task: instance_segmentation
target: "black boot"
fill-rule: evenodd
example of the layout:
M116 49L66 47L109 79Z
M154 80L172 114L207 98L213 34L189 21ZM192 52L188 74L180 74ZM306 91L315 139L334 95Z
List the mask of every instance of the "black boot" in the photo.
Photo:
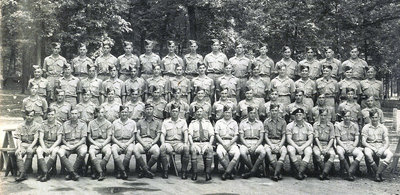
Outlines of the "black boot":
M359 164L359 161L358 160L354 160L351 164L350 169L349 167L349 172L347 180L349 181L353 181L355 180L354 175L355 171L356 171Z
M333 162L329 161L327 161L324 166L322 173L319 177L320 180L329 180L328 176L331 168L333 166Z
M197 167L197 157L193 157L192 155L191 166L192 164L192 175L191 180L195 181L196 179L197 181L197 170L198 172Z
M57 172L55 167L57 167L53 165L55 165L55 159L50 158L47 160L47 164L46 165L48 169L48 175L50 180L50 176L54 173L55 175Z
M145 162L142 156L140 156L136 159L137 161L137 165L138 165L142 168L142 172L144 175L145 176L148 178L153 178L154 176L154 174L150 172L148 167Z
M370 168L372 172L371 174L374 176L375 176L378 170L378 167L375 162L371 162L373 163L369 163Z
M307 165L308 163L304 161L300 161L302 162L299 162L299 167L297 179L302 180L305 178L304 173L307 167Z
M232 162L229 162L228 166L225 173L223 174L227 177L226 178L233 180L233 177L232 172L237 163L237 160L233 159L233 160L230 161Z
M64 156L60 158L60 159L62 163L65 167L65 168L68 173L66 177L64 178L67 180L72 180L76 181L80 178L79 177L77 174L74 170L74 169L72 165L66 157L67 156Z
M97 173L99 174L98 181L101 181L105 179L105 175L102 168L101 164L101 160L97 159L93 159L95 160L92 160L92 164L94 167Z
M383 172L387 167L389 165L384 162L381 162L379 165L377 172L376 171L375 181L380 182L384 181L383 180L382 175Z
M26 176L26 172L28 168L27 165L28 167L31 163L28 161L32 161L32 156L27 156L25 162L21 159L17 159L17 164L19 169L20 175L14 180L18 182L23 181L27 179Z
M274 169L274 174L272 178L273 181L278 181L280 176L280 172L283 166L283 162L282 161L278 161L276 164L275 171Z
M182 158L182 174L181 178L183 179L187 179L187 169L189 162L189 155L184 154Z
M206 167L205 171L206 175L205 174L206 180L207 181L208 181L212 179L211 176L211 169L212 161L212 157L207 157L205 161L205 167Z
M47 164L46 164L44 159L42 158L43 159L38 159L38 163L42 171L42 177L40 179L41 182L47 182L45 181L49 180L48 171Z
M344 160L340 160L341 171L342 170L344 174L344 175L348 175L349 169L349 165L346 159L342 159Z
M163 173L162 178L167 179L168 179L168 166L169 162L168 161L168 157L166 155L162 155L161 158L163 168L164 172Z
M73 167L74 172L75 172L77 173L81 167L81 166L84 161L85 156L81 157L83 156L78 155L74 164Z

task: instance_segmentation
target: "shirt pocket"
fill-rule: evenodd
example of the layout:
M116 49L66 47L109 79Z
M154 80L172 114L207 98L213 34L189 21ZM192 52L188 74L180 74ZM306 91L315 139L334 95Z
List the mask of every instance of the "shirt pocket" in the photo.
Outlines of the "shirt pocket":
M100 133L100 129L96 127L97 128L92 128L91 130L92 138L95 139L99 137L101 132Z
M68 140L74 139L74 137L71 130L65 130L64 135L65 139Z

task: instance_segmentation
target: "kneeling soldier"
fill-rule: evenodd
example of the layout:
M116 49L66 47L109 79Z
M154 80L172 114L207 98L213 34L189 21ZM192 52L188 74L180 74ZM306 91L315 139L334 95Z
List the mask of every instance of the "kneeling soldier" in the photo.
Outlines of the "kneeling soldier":
M17 164L19 177L18 176L15 180L19 182L27 179L26 177L26 173L32 163L32 159L35 152L37 148L37 144L39 135L39 130L41 129L41 125L35 122L34 123L35 111L27 111L25 114L25 122L18 127L14 137L17 141L17 149L15 153L16 157ZM24 155L26 157L25 162L23 159Z
M195 110L195 114L196 120L191 121L189 128L189 133L190 151L192 156L191 162L193 173L191 179L193 180L197 180L197 158L199 154L203 155L206 177L206 181L211 180L211 169L213 153L213 149L212 145L214 141L214 128L211 123L208 119L204 118L204 111L202 107L197 107L196 105Z
M341 168L348 172L348 176L346 179L350 181L354 181L354 174L361 160L363 159L364 155L361 148L357 147L359 143L359 129L357 124L351 121L352 118L350 110L342 113L343 121L335 124L335 135L337 143L336 150L340 160ZM348 161L344 158L348 155L352 155L355 158L351 165L349 169Z
M56 111L52 108L48 108L47 119L43 124L42 128L39 131L39 141L40 145L36 151L38 158L38 163L42 170L43 174L37 178L41 181L44 182L50 179L49 175L49 171L53 166L56 161L57 153L60 147L59 146L61 143L63 130L62 123L56 120ZM49 158L46 165L44 157L49 155Z
M379 122L379 113L376 108L369 112L369 116L371 120L371 123L364 126L362 130L362 144L365 148L364 149L365 156L372 169L375 174L375 181L379 182L383 181L382 176L383 171L387 168L388 164L392 161L393 153L388 149L389 145L389 141L388 132L387 128ZM379 166L378 168L374 160L373 159L378 158ZM380 163L379 159L383 159Z
M105 112L104 108L95 108L94 114L96 118L89 122L88 127L88 140L90 143L89 152L89 156L96 170L99 175L98 180L101 181L105 179L105 173L104 173L106 165L111 157L111 143L110 145L112 134L112 126L111 122L105 119ZM96 155L100 153L104 155L103 159L96 159ZM94 171L92 171L92 179L96 179L97 177Z
M77 181L79 178L77 171L81 166L84 162L88 149L86 144L87 132L87 127L86 123L78 118L79 115L78 110L74 109L71 112L71 119L67 121L63 124L63 137L62 141L63 145L59 148L58 154L61 160L61 162L65 167L69 174L65 177L67 181L73 179L71 180ZM75 163L72 165L70 161L68 160L68 156L74 153L78 154L77 155Z
M287 125L286 136L287 134L287 143L289 144L287 147L290 159L295 166L297 170L298 174L296 178L300 180L305 179L304 173L311 158L312 152L313 131L313 127L308 123L304 119L305 113L302 108L297 108L299 109L294 110L291 114L295 116L295 120ZM296 153L305 157L297 159Z
M161 137L161 148L160 146L161 154L161 158L164 171L162 176L164 179L168 178L168 173L169 157L174 151L178 154L182 154L182 176L181 174L182 179L187 179L187 169L189 161L189 157L188 132L188 127L185 119L179 118L179 106L175 105L171 105L171 118L163 120L161 131L162 132Z
M266 143L265 146L266 154L267 158L274 169L274 175L272 176L272 180L277 181L281 179L281 174L280 172L284 164L285 159L287 154L287 149L285 145L286 139L286 127L287 125L285 121L279 114L280 110L280 106L277 104L271 104L269 109L270 111L270 118L268 118L264 121L265 139ZM276 154L276 158L273 158L272 154ZM279 158L277 162L278 156Z
M242 177L247 179L248 178L255 175L256 172L262 164L265 158L266 153L262 143L264 139L264 128L263 124L260 120L256 119L256 114L257 116L256 110L252 107L247 107L248 118L243 120L242 121L239 126L239 134L241 143L240 147L240 151L241 157L246 165L250 170L250 172L243 174ZM258 157L254 164L252 165L251 156L255 155L254 156L258 155Z

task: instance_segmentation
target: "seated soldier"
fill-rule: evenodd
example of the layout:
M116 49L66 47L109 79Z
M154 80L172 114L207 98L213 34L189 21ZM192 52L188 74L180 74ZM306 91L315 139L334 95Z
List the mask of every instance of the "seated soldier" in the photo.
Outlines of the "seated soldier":
M264 127L262 122L256 118L256 110L252 107L247 107L248 113L248 118L241 121L239 128L239 134L241 145L239 145L241 157L246 165L250 170L250 172L243 174L242 177L247 179L248 178L255 175L256 172L262 164L265 158L266 153L264 148L262 144L264 139ZM253 166L251 159L251 156L256 156L259 155Z
M34 122L35 111L27 111L25 114L25 119L24 123L20 125L17 129L16 133L14 135L14 139L16 139L16 143L17 149L15 152L18 171L19 176L15 179L17 182L22 181L28 179L26 178L27 170L32 166L32 158L36 151L38 143L39 132L42 127L39 123ZM26 157L25 162L23 159L25 155Z
M311 158L312 153L313 131L311 124L307 123L304 119L305 112L302 108L298 108L291 113L295 116L295 120L287 125L286 136L287 134L287 141L288 145L287 147L290 159L295 166L298 174L296 178L302 181L305 177L304 173ZM297 159L296 153L304 157L303 158Z
M144 167L142 172L139 175L139 177L146 177L144 176L152 177L155 175L150 172L151 168L157 161L159 157L160 153L160 147L156 144L160 141L161 127L161 121L154 117L154 107L150 104L145 104L145 117L137 122L137 129L138 133L136 133L136 139L137 141L136 146L134 149L134 154L138 163ZM140 154L145 154L150 155L150 160L146 164Z
M105 119L105 108L96 108L94 114L97 115L93 120L89 122L88 127L88 140L90 143L89 151L89 155L90 159L93 164L98 176L96 174L93 170L92 173L92 179L98 179L99 182L105 179L105 174L104 172L107 164L111 156L111 143L110 145L112 134L112 126L111 122ZM96 155L100 153L105 156L101 159L96 158Z
M211 180L211 169L213 154L214 131L214 128L211 123L208 119L204 118L204 109L201 107L195 107L195 120L192 120L189 126L189 138L191 157L191 161L192 169L193 173L191 179L193 180L197 180L197 159L198 155L203 155L205 171L206 175L206 181Z
M328 175L331 168L334 164L334 159L336 154L334 150L333 145L335 137L334 126L328 119L328 114L329 112L327 108L319 110L319 120L313 124L314 134L314 138L315 144L313 148L313 154L316 160L316 165L319 169L321 173L320 172L319 178L320 180L329 179ZM325 164L323 163L323 159L321 159L321 155L324 156Z
M181 179L187 179L187 169L189 161L189 156L188 133L188 127L186 121L183 119L178 117L179 107L176 105L171 105L171 118L165 119L162 124L161 131L162 132L161 137L161 148L160 146L161 154L161 158L164 171L162 177L167 180L168 176L168 172L169 158L174 152L182 155L182 172Z
M82 101L76 105L76 109L78 110L80 116L79 118L87 124L94 119L94 111L96 107L96 105L92 102L91 101L91 92L90 90L82 89Z
M357 147L359 143L359 128L357 124L351 121L351 111L346 111L342 113L343 121L335 124L335 135L337 143L336 147L336 151L339 157L341 168L348 172L348 176L346 179L350 181L354 181L354 174L360 162L364 157L361 147ZM350 167L345 157L347 156L352 156L355 158Z
M122 104L115 100L115 94L113 90L108 89L106 93L107 97L107 101L102 104L101 105L102 109L103 107L105 111L104 115L106 119L112 123L114 121L119 118L119 109L121 105Z
M120 118L113 122L114 130L112 134L112 151L114 162L115 168L115 172L117 172L117 179L123 178L125 181L128 177L127 172L129 170L129 166L130 160L132 156L134 148L135 135L136 129L136 122L129 118L129 108L126 106L120 106L119 110L120 112ZM124 161L121 161L120 154L125 153Z
M72 107L70 103L66 102L64 99L65 93L63 90L59 89L58 88L55 92L56 96L56 102L52 102L49 107L55 110L55 117L59 122L63 123L68 120Z
M265 139L266 144L264 145L266 153L266 157L274 169L274 173L271 180L277 181L281 179L282 177L280 172L283 166L287 153L287 149L285 145L286 139L286 127L287 125L284 119L279 116L279 109L280 109L279 105L271 104L270 109L269 107L270 113L270 118L268 118L264 121ZM276 158L273 158L272 154L276 154ZM279 158L278 160L277 162L277 158Z
M240 152L238 147L236 143L239 136L238 125L236 121L232 117L232 108L228 107L229 106L224 106L223 111L223 118L217 121L215 125L215 137L217 141L217 150L216 150L219 160L225 171L221 176L222 180L226 180L228 178L233 179L232 171L237 164L240 157ZM233 157L231 161L229 161L229 157ZM219 165L214 165L217 166Z
M364 147L364 153L367 161L375 174L375 181L379 182L383 181L382 176L383 171L384 171L392 160L393 154L389 149L389 143L390 145L388 134L388 130L384 125L380 123L379 118L379 112L374 109L369 111L371 120L371 123L364 126L362 130L362 144ZM378 158L377 163L379 163L379 167L376 166L375 159ZM378 159L382 159L381 163Z
M30 86L28 87L30 91L30 95L22 100L22 109L23 113L34 111L35 115L34 116L34 122L41 124L43 122L43 118L45 118L45 116L48 106L46 99L38 95L39 86L35 84L30 84Z
M372 110L376 110L378 114L379 118L379 122L383 124L384 120L384 118L383 111L374 104L375 100L374 96L370 96L365 100L367 101L365 103L367 107L361 110L361 112L363 119L363 125L369 124L371 120L369 116L370 111Z
M63 130L61 122L57 121L55 117L56 113L55 109L49 107L47 114L47 120L44 121L42 127L39 131L39 141L40 145L36 151L38 158L38 163L42 170L42 174L38 178L42 183L50 179L50 170L53 166L56 161L58 151L61 143ZM45 156L50 156L47 161L47 165L44 158Z
M58 151L58 155L60 158L68 173L66 180L72 180L76 181L80 178L77 174L78 169L81 167L84 162L86 155L88 149L86 144L87 132L87 127L86 123L78 118L79 115L78 110L74 109L71 112L71 119L67 121L63 124L63 137L62 142L63 144ZM76 153L77 155L75 163L72 165L68 158L72 153Z

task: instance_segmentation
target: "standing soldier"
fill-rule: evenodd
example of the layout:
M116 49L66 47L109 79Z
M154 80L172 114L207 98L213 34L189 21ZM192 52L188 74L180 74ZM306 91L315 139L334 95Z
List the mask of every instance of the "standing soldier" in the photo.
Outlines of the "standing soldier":
M176 75L177 76L170 78L169 86L170 85L168 88L172 91L172 89L181 89L182 95L182 100L189 104L189 103L191 99L191 81L183 75L183 68L180 66L176 66L176 71L175 69ZM171 92L169 92L167 101L170 101L171 97Z
M58 88L64 90L65 94L65 101L69 103L74 107L75 107L77 103L80 99L78 96L80 92L81 85L79 79L71 75L71 70L72 72L71 66L68 64L63 66L63 77L59 78L57 81L56 88Z
M344 66L343 68L344 72L344 76L345 78L338 83L339 92L340 98L342 100L344 100L346 95L346 89L351 88L355 93L355 98L358 99L358 97L361 93L361 86L359 81L354 79L352 76L353 75L353 71L351 67L347 66Z
M196 98L196 94L194 92L196 92L198 87L204 88L204 89L206 93L206 99L211 103L213 102L215 93L215 84L214 86L215 81L210 77L205 75L206 71L206 67L205 64L201 64L203 63L199 64L198 65L198 76L192 79L192 81L191 88L192 86L191 92L193 92L192 98ZM220 77L216 77L215 79L219 78Z
M151 92L150 89L154 87L159 88L162 92L163 97L164 95L164 99L168 100L169 82L170 81L161 76L161 68L159 65L155 65L157 66L154 66L153 73L152 77L148 78L147 81L147 88L145 92L145 100L147 99Z
M271 105L275 105L278 106L278 112L279 116L283 118L285 109L284 111L285 106L280 102L278 100L278 92L275 90L271 90L270 97L270 101L266 102L265 104L261 106L260 111L260 118L264 119L272 117L271 116L271 111L270 109Z
M107 164L111 156L111 144L112 133L113 127L110 121L105 118L105 108L96 108L95 111L96 119L91 120L88 125L88 140L90 144L89 151L89 155L90 159L93 164L95 169L98 174L98 178L95 173L96 172L92 172L92 179L98 179L99 182L105 179L105 174L104 172ZM101 159L96 158L96 155L100 153L105 157Z
M252 67L252 75L248 81L247 80L246 86L250 87L253 91L255 99L256 99L263 104L264 104L268 96L269 88L270 83L263 80L262 79L260 76L260 71L259 66L253 64Z
M119 118L119 111L121 103L115 100L115 95L113 90L107 90L107 101L102 104L101 105L102 109L103 107L105 111L105 117L108 121L112 122Z
M236 109L237 104L232 101L228 98L228 91L230 91L226 88L224 88L220 93L221 96L220 99L213 104L211 112L211 120L214 122L218 121L219 119L223 118L223 109L225 106L229 106L236 113L233 113L234 117L236 114L237 107Z
M38 143L39 132L42 127L39 123L34 122L35 110L25 111L26 112L24 117L25 119L24 123L20 125L17 129L16 133L13 135L16 140L17 149L15 152L19 176L15 179L17 182L22 181L27 179L26 177L27 171L32 164L32 158L36 151ZM26 155L25 162L23 159Z
M316 79L320 77L321 73L321 68L320 63L315 57L315 51L317 51L313 48L308 46L307 48L306 46L306 58L303 60L299 62L298 66L304 66L308 67L309 73L309 78L315 81Z
M242 44L237 44L236 47L235 52L236 52L235 56L229 59L229 61L232 66L234 74L234 76L238 78L238 88L241 89L246 86L247 79L249 76L251 62L244 54L244 49ZM243 91L241 91L240 99L243 99Z
M130 97L131 95L130 93L132 89L138 89L140 94L141 99L144 100L145 97L144 94L147 89L147 83L143 78L139 77L138 76L138 69L135 67L134 67L129 70L130 72L130 78L128 79L124 82L123 97L122 102L124 102L125 103L130 101Z
M141 100L139 96L139 91L134 89L132 90L131 91L131 101L128 102L124 105L127 106L129 108L129 112L130 118L136 122L143 118L143 114L145 109L145 105Z
M332 122L333 124L336 120L336 116L335 109L334 107L327 106L326 102L326 98L325 94L320 94L317 100L317 105L311 109L312 118L311 120L312 122L316 122L320 120L320 111L326 109L327 111L327 120Z
M298 108L291 113L295 116L295 120L287 125L286 136L287 134L287 141L288 145L287 147L289 156L292 163L294 164L298 174L296 178L302 180L305 178L304 173L311 158L312 152L313 133L313 128L311 124L307 123L304 119L305 113L302 108ZM298 159L296 153L304 157Z
M393 154L389 149L389 144L390 144L388 135L388 131L384 124L379 123L379 115L376 110L372 110L368 113L370 113L371 123L364 126L362 130L362 145L364 146L364 150L365 156L372 169L375 176L375 181L379 182L383 181L382 176L383 171L385 170L392 160ZM378 168L374 160L374 159L378 159L379 166ZM380 158L382 160L380 163Z
M42 175L38 178L42 183L50 179L50 170L53 166L56 161L57 155L58 150L59 150L62 139L63 128L62 127L62 123L56 120L55 113L56 115L56 110L50 107L47 114L47 120L43 122L43 126L39 131L39 141L40 145L36 151L38 158L38 163L42 170ZM45 156L50 156L47 161L47 165L44 158Z
M189 141L190 145L191 159L192 171L193 171L191 179L193 180L197 180L197 159L198 155L203 155L204 164L206 176L206 181L211 180L211 169L213 154L214 131L214 127L208 119L204 118L203 109L202 107L195 107L196 119L190 122L189 128Z
M362 120L363 127L365 124L369 124L371 121L369 114L371 110L375 110L378 114L379 118L379 122L383 124L384 122L384 115L382 110L374 105L375 101L374 96L369 96L371 97L367 97L366 102L367 107L361 110L362 118L363 116L363 122Z
M72 180L76 181L80 178L77 174L77 169L81 168L87 153L88 148L86 144L87 132L87 124L83 121L79 119L79 115L78 110L74 109L71 112L71 119L67 121L63 124L63 136L62 142L63 144L58 151L58 155L60 158L62 163L65 167L69 174L64 178L67 180ZM68 158L69 155L74 153L78 154L77 155L75 163L72 165Z
M52 49L52 54L44 59L43 68L44 72L45 70L45 75L46 75L49 82L49 88L53 90L56 85L56 81L62 76L63 68L67 63L66 59L60 55L59 54L61 50L61 44L57 42L53 42L51 45ZM50 96L51 98L54 96Z
M36 122L40 124L42 123L43 119L45 116L48 106L47 102L44 98L39 96L38 91L40 86L33 84L32 83L30 87L29 85L30 92L30 96L27 97L23 99L22 104L22 109L23 113L26 113L31 111L35 111L34 120Z
M125 180L128 178L127 172L129 169L130 160L132 156L134 148L135 134L137 130L136 127L136 122L130 119L129 118L129 108L126 106L120 106L120 118L114 121L113 124L114 130L112 134L112 153L114 161L116 171L118 171L117 176L117 180L121 178ZM119 154L126 154L122 162Z
M179 118L178 115L179 111L179 107L175 105L171 105L171 118L165 119L162 124L161 131L161 135L160 139L161 143L160 152L161 150L161 159L164 171L162 177L167 180L168 176L168 171L169 159L174 151L176 153L182 155L182 172L181 179L187 179L187 169L189 161L189 157L188 132L188 127L185 119Z
M280 107L275 104L271 104L269 109L271 113L270 117L264 121L265 139L266 144L264 146L266 152L266 156L269 162L274 169L274 173L271 180L277 181L282 178L281 174L281 170L284 164L285 159L287 154L287 149L285 145L286 141L286 123L284 119L279 115L279 111ZM273 154L277 154L274 159Z
M338 81L340 80L342 72L341 61L335 58L334 57L334 52L332 48L332 47L328 47L330 46L324 48L326 58L321 60L320 63L322 67L325 66L331 66L332 68L332 77Z
M264 140L264 127L262 122L256 118L256 110L252 107L248 107L248 118L242 120L239 126L239 135L241 144L239 148L240 148L241 157L248 168L249 168L250 172L243 174L242 177L247 179L248 178L255 175L256 172L262 164L265 158L266 152L262 144ZM252 156L256 156L258 155L257 159L253 166L251 159Z
M88 77L81 80L81 88L91 92L92 93L91 100L96 106L101 105L104 101L104 97L100 94L102 94L101 89L102 91L102 85L103 81L96 76L96 70L95 66L89 66L87 67L88 73Z
M256 115L257 119L259 119L260 109L263 104L263 103L253 97L253 91L251 88L247 87L244 89L245 95L245 99L239 102L237 109L238 109L236 113L238 117L242 120L248 117L248 107L253 107L256 111Z
M375 79L376 72L374 67L368 67L367 72L367 79L360 81L362 98L361 105L362 108L365 108L367 106L366 103L366 98L372 96L374 97L375 101L374 100L374 105L379 108L381 107L380 102L382 100L383 96L383 82Z
M34 71L34 78L30 79L27 86L36 85L38 86L38 95L48 101L50 100L54 100L54 97L51 97L50 99L50 95L52 95L52 88L50 88L50 84L48 80L47 79L42 77L42 70L39 65L33 65Z
M125 40L124 45L125 54L122 55L118 57L118 62L119 78L120 80L125 81L130 78L131 78L131 71L134 67L135 69L139 68L140 62L138 57L134 54L132 54L133 48L132 42L126 41Z
M203 63L203 57L199 54L197 54L198 45L196 41L192 40L189 40L190 45L190 53L185 55L183 59L185 64L184 69L185 75L190 81L193 78L198 75L197 66L198 63Z
M217 79L224 73L222 71L225 66L226 65L230 63L228 60L227 56L223 53L221 51L221 43L220 41L216 39L212 39L213 45L212 43L211 49L212 47L212 52L206 55L204 59L204 63L206 68L207 68L207 76L210 77L216 84ZM200 75L200 71L199 69L199 73Z
M72 109L72 107L70 103L64 101L65 93L63 90L59 89L58 88L55 92L56 98L56 102L54 102L50 104L50 108L54 109L55 111L55 117L59 122L63 123L69 119L70 113Z
M285 71L287 76L291 79L293 80L297 80L298 75L297 68L298 65L296 61L294 61L291 57L292 52L290 48L291 47L285 46L282 48L282 52L283 58L279 61L277 62L275 67L278 69L274 70L273 70L275 75L279 74L280 70L279 71L280 67L284 66L286 67Z
M184 101L180 98L182 93L181 90L182 89L172 89L172 93L173 95L172 99L165 107L165 118L169 118L171 113L171 108L173 104L179 106L179 110L178 114L179 118L180 118L184 119L188 121L189 119L189 110L190 106Z
M353 78L359 81L364 79L365 77L365 70L368 66L367 62L359 57L359 50L356 46L352 46L350 52L350 58L347 60L343 62L342 67L349 66L353 71L352 79Z
M254 62L257 66L258 65L260 72L260 76L261 78L264 82L267 87L270 83L272 75L272 71L275 67L274 62L271 58L267 56L268 49L268 45L266 44L261 44L260 49L259 47L260 56L256 57Z
M118 79L118 73L116 67L110 67L109 70L110 77L102 83L102 94L104 95L107 90L108 89L109 89L113 90L115 95L116 95L116 101L122 104L126 102L122 102L123 92L124 87L125 89L124 83L122 80Z
M175 70L177 66L179 66L183 67L184 63L182 58L176 55L175 51L176 49L176 45L174 41L168 41L167 46L168 44L168 53L161 61L161 68L163 71L164 78L167 80L171 80L169 79L176 76L176 72Z
M347 100L340 104L338 108L338 113L340 113L344 111L350 111L351 115L351 121L357 124L361 124L361 106L356 102L355 97L354 98L355 93L354 89L350 88L347 88L346 91L347 96Z
M90 58L86 56L87 52L87 49L85 44L83 43L81 43L78 49L79 51L79 56L73 59L71 63L73 70L73 75L81 80L88 77L88 68L92 66L94 66L93 62Z
M231 101L235 102L235 104L240 101L239 92L240 92L239 83L239 79L232 74L232 65L229 64L224 67L224 72L225 74L217 79L216 86L216 101L218 101L220 99L221 95L222 94L220 94L223 89L227 89L228 91L228 97Z
M309 78L309 66L305 66L301 65L299 67L301 78L295 82L296 89L299 89L303 91L305 96L303 100L306 105L311 109L314 105L315 96L317 92L316 87L316 82L313 80Z
M78 110L79 114L79 118L87 124L95 118L94 115L95 110L96 106L93 102L90 101L91 97L91 91L84 89L82 91L82 100L80 103L76 105L76 109Z
M206 119L210 119L211 117L211 104L205 100L204 95L205 97L205 90L201 88L198 88L197 93L196 91L197 96L194 101L190 104L190 109L189 107L190 112L190 116L193 120L195 117L195 107L202 107L203 109L204 118Z
M338 96L339 89L338 86L338 82L330 76L332 76L332 71L333 67L330 65L323 65L322 70L323 77L316 80L316 86L318 94L325 94L326 101L326 105L333 108L334 109L336 109L336 105L335 103Z
M162 97L161 96L161 90L155 87L152 91L152 95L149 99L148 98L146 103L150 104L153 106L154 110L154 117L155 117L160 120L163 120L164 118L164 114L165 106L167 105L167 101Z
M105 80L107 79L110 74L109 73L110 67L117 67L118 61L118 59L110 53L112 48L114 44L113 40L110 39L110 40L103 41L102 48L102 55L98 57L95 61L95 65L98 69L98 78L104 81Z
M157 143L159 142L161 133L161 121L155 118L153 114L153 106L150 104L145 104L145 118L141 119L137 124L137 129L138 133L136 133L136 139L137 141L136 146L134 149L134 154L137 160L138 164L140 164L144 167L142 172L138 177L143 177L147 175L149 177L154 177L154 174L150 172L151 168L157 161L159 157L160 153L160 149ZM141 154L145 154L150 155L150 158L146 165L143 158L142 158Z
M348 177L346 179L350 181L354 181L354 174L358 167L360 162L364 157L362 150L362 148L358 147L360 134L358 124L351 121L351 111L345 111L341 113L344 121L335 124L335 135L337 144L336 147L336 151L339 157L341 169L346 171L348 173ZM348 161L344 158L347 156L353 156L354 160L349 168Z
M282 109L285 110L287 105L291 104L291 98L293 95L295 91L295 85L294 81L287 76L287 68L284 64L280 63L279 65L278 62L276 66L279 73L279 75L273 79L272 78L271 85L271 90L274 90L278 92L278 102L282 103L285 108Z
M161 60L159 56L152 51L154 47L156 44L156 42L149 40L145 40L145 53L141 55L140 54L139 60L140 58L140 69L141 77L147 81L148 77L149 79L153 74L153 69L155 66L159 66L161 64Z

